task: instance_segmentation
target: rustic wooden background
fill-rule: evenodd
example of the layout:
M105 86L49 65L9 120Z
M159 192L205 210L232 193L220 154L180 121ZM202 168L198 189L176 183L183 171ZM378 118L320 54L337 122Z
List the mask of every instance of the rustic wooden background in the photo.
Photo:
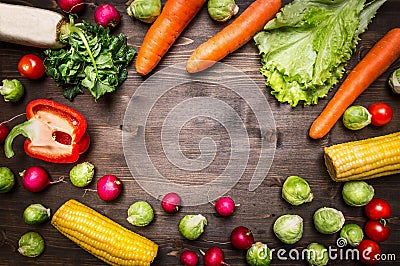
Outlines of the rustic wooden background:
M377 101L388 102L394 109L394 118L390 124L381 128L369 127L355 133L345 129L341 123L337 124L327 137L320 140L311 140L308 136L308 129L334 92L317 105L293 108L285 104L279 104L270 94L259 71L260 61L254 42L250 42L221 62L237 68L246 74L261 88L272 110L276 125L276 150L271 169L262 184L254 191L248 191L248 184L258 157L259 145L251 146L253 151L244 174L237 184L227 193L240 205L232 217L224 218L217 216L211 204L184 207L176 215L167 215L162 211L159 199L153 197L141 188L132 176L125 161L122 144L122 125L125 111L131 97L146 78L139 76L131 65L128 79L117 91L95 102L88 93L78 96L72 103L63 98L61 91L49 76L34 82L21 77L17 69L17 64L21 56L27 53L34 53L43 57L43 50L0 42L0 78L19 78L26 87L26 95L20 103L10 104L0 100L0 122L23 112L26 105L31 100L45 97L70 106L80 111L87 119L92 142L90 149L78 162L89 161L96 165L96 180L105 174L115 174L124 181L124 189L120 198L112 202L102 202L93 191L87 193L68 182L49 187L43 192L34 194L23 189L18 178L16 187L12 192L0 195L0 265L101 265L100 261L81 249L59 233L48 222L39 226L29 226L23 223L22 215L24 208L31 203L41 203L55 211L62 203L71 198L78 199L121 224L155 241L161 247L154 265L178 265L179 254L185 249L204 250L213 245L219 245L224 251L229 265L245 265L244 253L233 249L229 243L229 234L234 227L244 225L252 230L257 241L266 242L272 248L289 250L294 247L300 250L314 240L335 248L337 235L321 235L313 228L312 215L318 207L331 206L342 210L348 222L353 222L363 225L366 219L362 209L346 206L341 197L342 184L331 181L326 171L322 157L324 147L331 144L386 134L399 130L400 113L397 108L400 98L391 92L386 83L389 73L400 65L399 60L362 95L357 99L356 104L367 106ZM243 100L216 86L203 88L186 83L161 97L159 104L152 109L146 138L152 158L160 171L174 182L191 184L210 180L223 170L229 155L229 137L221 125L212 120L192 121L182 128L180 138L182 151L191 159L199 155L198 142L207 135L216 140L217 155L211 167L200 173L189 173L171 168L160 149L160 131L162 119L171 106L163 103L178 103L182 100L199 96L208 96L222 99L233 107L244 120L246 128L258 130L254 120L254 114L243 106ZM171 65L185 61L194 49L225 25L211 21L205 7L198 14L154 71L159 71ZM391 232L390 239L380 245L383 254L396 254L396 261L384 261L380 265L398 265L400 260L400 225L399 218L400 200L399 174L368 181L374 186L376 195L389 201L393 209L393 214L389 221ZM388 0L381 8L366 32L362 36L360 43L347 68L351 69L379 38L391 28L400 26L400 0ZM47 169L53 179L67 175L72 166L47 163L26 156L22 148L23 138L19 137L14 144L16 156L10 159L5 158L2 146L0 150L0 165L10 167L16 175L31 165L40 165ZM315 197L312 203L297 207L290 206L280 197L282 181L289 175L300 175L309 182ZM278 216L287 213L296 213L304 217L304 237L294 245L284 245L273 235L272 224ZM46 249L43 255L33 259L23 257L5 242L16 246L20 236L28 230L36 230L42 234L46 242ZM138 49L149 26L127 16L125 12L128 3L124 1L112 2L122 14L122 23L114 33L122 32L127 35L129 44ZM184 240L177 231L178 220L188 213L201 213L207 217L209 224L200 239L193 241ZM155 220L147 227L135 228L126 221L126 210L136 200L146 200L154 207L156 214ZM55 1L40 1L6 0L5 2L38 7L59 11ZM90 1L81 18L92 22L95 7L107 1ZM306 265L303 261L293 260L285 261L274 258L272 265ZM357 265L358 262L337 259L331 261L330 265ZM240 13L250 4L250 0L239 0ZM12 126L24 119L20 119L8 125ZM95 188L95 181L88 187Z

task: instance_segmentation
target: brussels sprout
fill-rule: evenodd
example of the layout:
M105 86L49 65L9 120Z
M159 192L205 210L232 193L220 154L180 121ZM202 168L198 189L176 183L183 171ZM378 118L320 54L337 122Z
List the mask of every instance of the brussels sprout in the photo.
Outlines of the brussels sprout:
M287 214L279 217L278 217L273 226L273 230L278 239L284 243L289 244L293 244L300 240L302 238L303 232L303 219L298 215Z
M238 13L239 9L234 0L209 0L207 5L208 11L209 14L212 19L220 22L224 22L230 19L230 18Z
M308 184L303 178L296 176L289 176L285 181L282 187L282 197L289 203L293 205L300 205L307 202L311 202L313 198L313 193L311 193L311 190Z
M248 265L253 266L266 266L270 265L272 254L271 256L271 251L267 246L267 245L260 242L256 242L247 250L246 257L246 261Z
M343 115L343 123L345 127L351 130L359 130L365 127L370 124L371 124L371 119L372 115L369 113L368 109L362 106L352 106L348 108L347 108Z
M144 201L137 201L130 206L128 210L128 216L127 221L132 224L136 226L145 226L152 222L154 218L154 212L152 206L148 203Z
M326 234L332 234L337 232L343 227L345 220L344 216L342 212L333 208L327 207L322 207L315 212L313 216L314 225L317 230L321 233Z
M127 9L127 13L128 15L146 23L153 23L160 14L161 12L161 1L159 0L134 0Z
M23 214L23 218L26 224L33 225L39 224L44 222L49 219L50 215L50 210L49 208L45 208L42 204L31 204L25 209Z
M10 191L14 186L15 182L15 178L13 172L7 167L0 167L0 193L5 193Z
M204 231L204 226L207 225L207 220L204 216L200 214L195 215L189 214L191 215L185 215L180 221L178 227L179 231L183 237L184 237L190 240L194 240L200 237L200 236Z
M29 257L36 257L43 253L45 247L44 240L40 234L36 232L28 232L21 236L18 243L19 245L18 252L24 256Z
M309 244L306 250L306 258L309 265L318 266L323 266L327 265L329 260L328 251L322 244L316 243L313 243Z
M3 86L0 86L0 94L4 96L4 100L7 102L16 102L20 100L24 94L24 88L22 84L19 80L15 79L10 80L6 79L5 79L1 82L3 82Z
M363 206L370 202L374 196L374 190L372 186L363 181L349 181L344 184L342 191L342 196L346 204L350 205L351 206Z
M94 165L88 162L84 162L74 166L71 170L69 174L70 179L72 184L78 187L84 187L88 185L92 180L94 175Z
M396 69L391 75L388 81L389 86L390 86L394 93L399 94L400 94L400 68L398 69Z
M355 224L348 224L344 225L340 232L340 237L346 240L348 244L354 247L359 245L359 244L364 237L363 231L361 227L359 225Z

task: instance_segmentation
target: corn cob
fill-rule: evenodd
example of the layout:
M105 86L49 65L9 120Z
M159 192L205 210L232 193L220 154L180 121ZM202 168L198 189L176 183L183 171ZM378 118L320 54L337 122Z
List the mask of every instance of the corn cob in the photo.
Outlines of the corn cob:
M340 182L344 181L369 179L393 174L400 173L400 132L390 134L351 142L334 145L324 149L324 157L326 166L331 177L335 181Z
M51 223L55 228L82 248L98 258L111 265L135 265L139 266L150 265L157 253L158 245L150 240L127 229L115 222L83 204L75 200L69 200L60 207L54 214L52 218Z

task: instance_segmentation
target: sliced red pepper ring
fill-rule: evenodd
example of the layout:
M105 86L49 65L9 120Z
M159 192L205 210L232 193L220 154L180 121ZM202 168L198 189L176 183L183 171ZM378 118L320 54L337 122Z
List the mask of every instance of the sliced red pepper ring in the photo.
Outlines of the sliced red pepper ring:
M77 111L69 107L51 100L43 99L38 99L30 102L26 108L26 115L28 120L21 124L15 126L10 132L5 141L4 149L7 158L11 158L14 154L12 147L13 140L21 134L27 138L24 144L24 149L27 155L42 160L55 163L73 163L77 161L80 155L79 148L79 142L86 132L87 123L85 118Z

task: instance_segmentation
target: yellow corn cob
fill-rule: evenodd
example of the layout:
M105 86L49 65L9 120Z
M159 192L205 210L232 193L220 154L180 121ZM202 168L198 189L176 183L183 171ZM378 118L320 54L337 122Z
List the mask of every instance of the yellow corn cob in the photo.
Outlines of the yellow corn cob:
M75 200L69 200L60 207L54 214L52 218L51 223L57 230L87 251L98 258L111 265L135 265L139 266L150 265L157 254L158 245L148 239L129 230L85 205Z
M325 164L332 179L339 182L344 181L369 179L393 174L400 173L400 132L362 140L344 143L331 146L324 149Z

